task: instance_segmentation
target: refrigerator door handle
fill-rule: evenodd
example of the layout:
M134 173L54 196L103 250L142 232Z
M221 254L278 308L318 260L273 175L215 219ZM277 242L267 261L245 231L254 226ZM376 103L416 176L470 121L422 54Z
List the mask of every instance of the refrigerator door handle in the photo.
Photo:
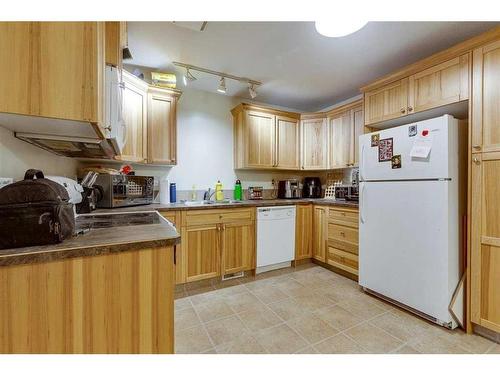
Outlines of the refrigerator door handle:
M363 144L361 148L360 163L360 170L359 168L360 174L360 180L364 181L363 171L364 169L364 151L365 145Z
M361 200L359 208L360 209L359 213L360 221L363 225L365 222L365 221L363 213L364 202L365 198L364 197L366 185L363 183L361 191Z

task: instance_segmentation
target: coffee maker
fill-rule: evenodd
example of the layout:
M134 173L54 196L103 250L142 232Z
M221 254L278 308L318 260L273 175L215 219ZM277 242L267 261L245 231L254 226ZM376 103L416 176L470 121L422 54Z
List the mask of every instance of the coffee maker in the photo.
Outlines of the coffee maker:
M289 179L287 180L282 180L278 182L278 198L281 199L296 199L300 198L300 193L299 184L298 180L294 179Z
M319 177L305 177L303 187L303 195L302 193L303 198L321 198L321 182Z

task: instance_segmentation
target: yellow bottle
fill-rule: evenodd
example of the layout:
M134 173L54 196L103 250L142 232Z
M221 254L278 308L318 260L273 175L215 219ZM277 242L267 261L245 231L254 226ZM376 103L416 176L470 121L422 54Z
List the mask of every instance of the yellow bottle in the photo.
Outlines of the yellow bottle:
M219 179L215 187L215 199L216 201L220 201L224 200L223 188L222 184Z

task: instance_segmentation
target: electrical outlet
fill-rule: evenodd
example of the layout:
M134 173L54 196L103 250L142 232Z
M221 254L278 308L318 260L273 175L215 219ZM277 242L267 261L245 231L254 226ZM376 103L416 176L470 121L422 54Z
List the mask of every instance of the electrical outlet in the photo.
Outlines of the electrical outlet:
M272 179L272 183L271 181L273 187L274 185L275 187L276 182L275 179Z

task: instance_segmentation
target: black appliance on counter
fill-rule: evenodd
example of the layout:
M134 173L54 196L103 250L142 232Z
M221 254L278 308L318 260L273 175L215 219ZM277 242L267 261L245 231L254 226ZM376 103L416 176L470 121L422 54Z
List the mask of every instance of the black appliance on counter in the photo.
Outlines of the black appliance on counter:
M154 177L150 176L120 175L100 174L94 182L102 188L102 197L97 203L97 207L102 208L109 208L122 207L151 204L153 201Z
M280 180L278 183L278 198L281 199L299 199L301 194L300 193L299 183L298 180L294 179L289 179L287 180Z
M321 182L319 177L305 177L303 186L303 190L302 197L305 198L321 198L322 193Z
M353 185L341 185L335 187L335 200L355 201L359 201L359 186Z

